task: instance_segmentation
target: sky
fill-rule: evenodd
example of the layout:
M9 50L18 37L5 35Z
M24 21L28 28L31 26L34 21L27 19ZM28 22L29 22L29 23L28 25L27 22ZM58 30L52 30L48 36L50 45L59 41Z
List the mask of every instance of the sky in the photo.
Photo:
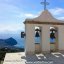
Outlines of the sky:
M42 1L45 1L43 0L0 0L0 32L15 32L24 31L25 30L24 27L23 21L24 22L26 18L33 18L39 15L41 11L42 12L44 8L44 6L40 4ZM54 17L58 19L64 20L64 0L47 0L48 3L49 1L49 6L48 4L47 8Z

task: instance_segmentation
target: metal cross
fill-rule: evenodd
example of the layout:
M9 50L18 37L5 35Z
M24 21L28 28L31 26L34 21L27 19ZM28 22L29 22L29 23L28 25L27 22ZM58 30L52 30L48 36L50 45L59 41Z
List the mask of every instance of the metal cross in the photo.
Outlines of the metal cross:
M44 10L46 10L46 6L50 4L47 2L46 1L46 0L43 1L45 2L41 2L42 5L44 5Z

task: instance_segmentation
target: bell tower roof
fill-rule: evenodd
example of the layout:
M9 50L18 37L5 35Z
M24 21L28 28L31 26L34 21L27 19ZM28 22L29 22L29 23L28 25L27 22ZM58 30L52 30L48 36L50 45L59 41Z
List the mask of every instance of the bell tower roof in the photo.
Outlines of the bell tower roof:
M45 10L42 12L41 13L38 17L31 19L27 19L24 21L33 21L38 22L36 21L41 22L64 22L61 20L59 20L53 17L51 13L47 10Z
M46 5L50 4L47 2L46 1L46 0L43 1L45 2L41 2L41 4L44 4L44 11L42 11L40 15L38 17L30 19L26 19L24 23L31 23L35 24L33 23L38 24L36 23L40 24L47 23L47 24L52 23L57 23L55 24L59 23L63 24L62 23L64 24L64 21L56 19L57 18L54 18L52 14L47 10Z

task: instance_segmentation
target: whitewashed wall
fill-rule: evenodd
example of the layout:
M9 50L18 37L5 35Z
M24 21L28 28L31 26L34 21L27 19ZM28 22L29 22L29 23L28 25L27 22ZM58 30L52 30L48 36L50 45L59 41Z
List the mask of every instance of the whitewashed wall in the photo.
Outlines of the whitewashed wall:
M50 28L51 26L59 28L58 29L58 42L57 40L58 44L58 49L60 50L64 50L64 26L62 25L50 25L36 24L27 24L25 25L26 33L26 37L25 50L26 53L34 54L35 52L35 43L34 45L35 41L35 26L37 26L41 27L41 35L42 39L41 37L41 43L40 41L41 45L41 48L43 53L46 52L50 52Z

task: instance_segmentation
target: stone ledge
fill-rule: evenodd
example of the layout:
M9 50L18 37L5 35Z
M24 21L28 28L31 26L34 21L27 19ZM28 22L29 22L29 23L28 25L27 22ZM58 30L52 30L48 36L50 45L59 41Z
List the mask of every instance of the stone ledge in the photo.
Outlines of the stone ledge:
M48 24L55 25L64 25L64 22L45 22L33 21L25 21L24 24L45 24L50 25Z

